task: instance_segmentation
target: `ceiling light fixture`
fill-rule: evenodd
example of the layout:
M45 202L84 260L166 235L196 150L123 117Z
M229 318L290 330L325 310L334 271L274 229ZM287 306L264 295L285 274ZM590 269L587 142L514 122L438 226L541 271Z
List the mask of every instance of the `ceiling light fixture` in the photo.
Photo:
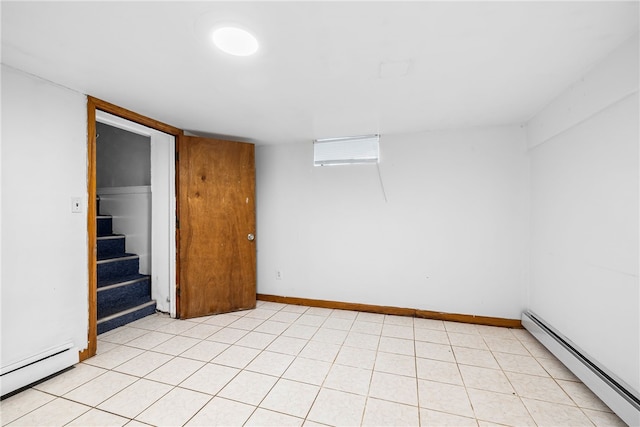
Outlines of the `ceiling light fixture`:
M226 53L237 56L249 56L254 54L258 49L258 43L256 38L246 30L236 27L227 26L216 29L212 34L213 43L220 49Z

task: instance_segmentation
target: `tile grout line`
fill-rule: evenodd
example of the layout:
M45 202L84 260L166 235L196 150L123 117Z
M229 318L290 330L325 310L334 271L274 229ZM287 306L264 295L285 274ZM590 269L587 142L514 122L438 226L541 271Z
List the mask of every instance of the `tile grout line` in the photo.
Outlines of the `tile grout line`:
M338 358L343 350L350 349L357 349L371 351L375 351L375 356L371 370L366 394L362 395L358 393L346 392L342 392L346 393L364 397L364 403L360 417L360 424L364 422L369 402L374 397L370 395L374 374L381 371L377 371L376 368L381 353L404 356L404 353L399 353L384 351L382 348L383 337L392 338L396 335L390 336L384 335L384 326L405 326L400 323L398 324L386 320L394 318L385 316L380 324L380 333L374 334L363 332L355 331L354 328L358 319L358 313L352 318L345 318L338 316L333 316L334 313L340 313L335 310L330 310L321 316L315 312L311 313L307 313L309 309L299 313L295 312L298 316L294 319L290 321L271 320L287 326L278 332L270 332L256 331L256 329L263 325L278 313L281 313L289 305L282 305L277 310L265 309L274 312L268 318L254 317L246 317L247 313L235 320L223 326L212 324L207 325L221 328L204 338L189 337L182 334L200 325L205 325L207 320L200 322L192 322L193 325L185 329L177 328L172 330L175 332L165 332L160 329L167 328L171 325L181 320L174 319L163 321L159 321L160 326L154 325L151 320L143 324L146 328L142 328L137 325L125 326L123 330L132 329L138 329L145 332L137 337L129 339L120 343L116 343L104 340L105 343L111 343L113 347L99 355L107 354L119 348L128 348L138 350L142 352L109 368L98 365L94 365L83 362L81 363L93 368L105 370L96 376L73 387L62 395L53 394L34 388L33 389L39 392L53 397L53 400L36 407L25 413L20 415L15 421L39 409L58 398L79 404L89 408L89 409L66 423L70 423L94 409L125 418L131 421L151 407L168 394L177 389L187 390L207 395L209 398L185 423L190 421L217 397L224 399L235 401L235 400L219 396L218 393L223 389L243 372L251 372L269 376L275 378L275 381L261 399L256 405L250 404L254 407L251 413L245 421L246 424L257 411L257 410L278 383L279 381L284 380L317 387L317 391L312 402L306 412L305 416L301 418L303 422L307 421L310 414L322 390L335 390L325 386L330 374L334 367L339 366L344 366L351 367L351 365L344 365L338 362ZM574 397L567 392L560 382L561 378L556 377L549 369L540 363L540 360L518 335L513 334L513 338L508 338L498 335L491 335L480 329L475 333L466 333L459 329L455 329L448 330L446 327L446 322L442 322L445 326L444 331L447 337L448 345L457 368L457 372L460 377L468 400L474 415L476 422L480 420L477 415L469 394L469 387L462 374L461 365L468 366L464 363L460 363L454 349L458 347L451 344L450 333L462 334L472 336L476 335L480 337L487 350L479 350L488 352L497 366L497 368L485 368L479 365L468 365L483 369L498 370L506 379L513 392L510 394L518 397L518 401L525 409L529 417L535 422L532 414L529 408L524 402L523 397L517 391L512 379L506 373L512 373L540 378L548 378L542 376L516 370L506 370L496 357L496 353L517 356L522 356L531 357L548 375L556 386L569 398L573 405L568 405L564 403L548 400L539 399L534 397L529 399L545 403L558 404L573 408L578 408L580 412L589 422L595 423L586 411L587 407L583 407ZM327 331L343 331L345 335L337 346L337 350L330 363L329 369L319 385L306 383L306 381L283 378L287 371L298 358L303 359L308 359L300 355L309 344L313 342L322 344L332 339L325 337L320 341L313 339L319 336L322 330ZM213 362L215 358L234 346L259 351L241 368L233 368L239 370L214 394L180 386L186 381L209 364L221 366L228 366ZM148 405L133 418L126 417L97 407L143 379L160 384L165 384L170 387L168 391ZM87 405L63 396L101 377L105 376L108 372L112 372L116 374L129 376L135 378L134 382L119 390L95 405ZM237 344L243 337L239 338L230 344L207 339L226 328L235 329L232 324L239 321L244 318L251 319L255 321L260 320L252 329L237 329L244 331L246 336L253 332L273 336L270 342L262 347L258 348ZM182 379L176 384L165 383L161 381L147 379L146 377L177 358L193 361L201 362L204 364ZM282 355L288 355L293 357L279 375L268 374L258 371L254 371L247 369L249 365L262 355L266 354L267 352ZM170 358L142 376L116 370L132 360L149 353L155 353L164 355ZM319 316L325 318L318 325L312 326L316 330L307 338L301 338L296 336L290 337L283 334L293 326L304 314ZM181 356L185 353L203 342L212 342L218 344L227 346L226 348L206 361L199 359L193 359L187 356ZM412 341L413 357L413 367L415 371L415 391L417 399L416 406L418 413L418 425L422 425L423 421L420 415L421 409L431 410L427 408L422 408L420 401L420 394L418 366L418 354L417 341L424 341L416 339L416 327L415 319L412 319L412 331L413 337ZM285 337L304 340L305 344L298 351L293 354L289 353L285 350L280 351L267 349L281 337ZM193 339L194 341L187 348L181 349L179 353L175 354L171 353L164 353L155 349L178 337ZM136 347L129 344L139 338L155 332L170 335L171 337L148 348ZM352 344L347 344L349 337L351 333L357 334L376 336L377 340L376 349L372 350L367 347L356 345L357 341ZM515 352L505 351L500 340L514 341L524 348L526 355ZM342 322L336 322L336 324L329 326L329 320L331 318L351 321L348 329L343 329L336 327ZM263 409L285 415L294 417L300 419L299 416L284 412L263 408ZM406 404L384 398L380 398L381 400L395 404L402 405L408 405ZM436 412L460 416L460 415L446 411L438 410ZM397 376L406 377L406 375L389 372L386 374ZM107 338L117 334L117 332L110 332L103 338ZM613 414L597 409L592 409L592 411L599 412L606 414ZM429 380L444 384L451 384L440 380ZM430 356L423 359L439 361L439 359L432 359ZM495 393L509 395L509 393L492 391ZM426 340L426 343L438 344L438 343ZM248 403L241 401L236 401L245 405ZM153 326L157 326L153 329L145 329ZM396 339L405 339L397 335ZM438 329L425 328L432 330L440 330ZM505 345L511 345L507 342L504 342ZM478 389L480 390L491 391L486 389ZM320 360L312 358L308 360ZM155 319L162 319L160 316ZM474 349L473 347L465 347L467 348ZM247 326L251 326L249 321ZM369 322L378 324L378 322ZM555 360L550 357L549 360ZM583 384L578 381L577 384ZM336 388L335 391L341 391ZM573 382L573 380L566 380ZM278 330L277 327L274 331ZM180 332L174 331L180 330ZM352 367L357 368L357 366Z

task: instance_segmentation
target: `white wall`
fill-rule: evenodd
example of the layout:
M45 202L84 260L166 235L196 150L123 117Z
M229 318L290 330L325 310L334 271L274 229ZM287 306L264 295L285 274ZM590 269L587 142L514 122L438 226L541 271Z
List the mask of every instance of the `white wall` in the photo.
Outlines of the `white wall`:
M640 390L640 296L638 280L639 160L638 38L637 34L602 63L598 65L529 122L529 136L532 183L531 219L532 263L529 307L592 357L636 390Z
M96 131L98 135L96 142L96 184L97 188L136 186L147 186L151 185L150 172L151 167L150 160L151 156L150 137L115 127L98 121L96 125Z
M258 293L402 307L518 319L524 306L524 294L528 263L528 164L524 131L519 127L496 128L427 133L382 137L380 170L386 193L386 202L375 165L313 167L312 143L276 146L256 147L257 198ZM276 280L276 269L282 270L282 280Z
M125 234L126 253L134 253L140 257L140 274L151 275L151 207L152 203L151 186L148 186L135 186L117 187L97 188L97 193L100 197L100 213L104 215L112 215L113 234Z
M88 321L87 215L87 166L86 99L83 95L2 65L2 258L1 309L2 367L64 342L72 341L78 350L86 348ZM71 213L71 197L82 197L82 213Z

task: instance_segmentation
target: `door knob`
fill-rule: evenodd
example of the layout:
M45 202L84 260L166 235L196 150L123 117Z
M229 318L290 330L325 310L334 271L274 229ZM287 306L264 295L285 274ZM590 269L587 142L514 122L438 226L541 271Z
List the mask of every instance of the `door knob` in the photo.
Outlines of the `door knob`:
M254 234L249 233L247 237L248 240L251 241L255 240L255 238Z

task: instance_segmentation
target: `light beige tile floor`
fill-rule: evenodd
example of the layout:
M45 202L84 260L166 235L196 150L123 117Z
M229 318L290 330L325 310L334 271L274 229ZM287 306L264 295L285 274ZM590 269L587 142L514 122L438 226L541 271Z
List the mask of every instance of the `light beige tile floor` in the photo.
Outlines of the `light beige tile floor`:
M369 426L621 426L625 424L526 331L413 318L288 305L259 301L255 310L179 321L158 313L99 336L98 355L65 372L0 402L1 425L30 426L140 426L144 425L233 426L316 426L320 425Z

